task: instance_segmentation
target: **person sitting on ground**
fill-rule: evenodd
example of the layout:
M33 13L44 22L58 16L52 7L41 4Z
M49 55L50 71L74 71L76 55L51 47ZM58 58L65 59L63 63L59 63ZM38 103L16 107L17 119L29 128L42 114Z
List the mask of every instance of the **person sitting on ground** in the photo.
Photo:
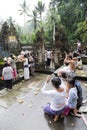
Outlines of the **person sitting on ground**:
M64 52L65 54L65 58L69 57L67 56L72 56L74 54L70 51L68 50Z
M68 87L67 91L68 95L66 102L66 107L64 113L66 115L70 114L68 113L71 112L71 114L75 116L80 117L79 113L78 115L77 112L77 101L78 99L77 90L75 86L75 80L73 79L69 79L67 82L67 89Z
M78 99L77 100L77 109L79 109L82 105L83 98L82 89L81 83L76 79L76 77L71 78L75 81L75 86L77 90Z
M83 65L82 62L81 57L78 57L77 66L76 64L76 69L82 70L83 69Z
M58 76L61 77L61 74L64 73L68 74L71 73L75 72L75 68L76 70L75 65L73 61L69 63L69 65L64 67L58 71Z
M79 68L82 69L82 62L80 57L77 57L80 55L77 55L74 51L73 55L67 55L67 56L64 61L65 66L66 65L69 65L69 63L74 62L75 66L75 67L79 69Z
M62 75L61 76L63 81L67 82L67 80L72 79L75 81L75 86L77 90L77 97L78 95L77 104L77 109L78 109L82 106L83 96L82 91L82 87L80 81L78 81L75 75L70 75L72 74L67 75L66 73L62 73ZM66 88L66 93L67 91L67 86ZM66 83L65 82L65 84L66 84Z
M54 121L57 121L60 114L62 114L65 108L66 93L65 89L63 88L65 87L60 86L61 84L61 79L59 77L55 77L51 79L51 78L52 77L48 77L45 84L44 85L42 89L42 93L47 95L51 97L52 99L52 101L44 107L44 112L50 115L53 115L54 117ZM52 90L46 90L47 86L47 85L50 81L51 80L52 86L56 89Z
M78 50L75 50L73 53L73 57L77 57L80 56L80 52L79 54Z
M77 55L74 51L73 56L73 60L75 64L75 67L78 69L82 69L83 68L82 65L82 61L80 55Z
M64 64L67 65L69 65L70 62L72 62L72 55L68 55L64 60Z

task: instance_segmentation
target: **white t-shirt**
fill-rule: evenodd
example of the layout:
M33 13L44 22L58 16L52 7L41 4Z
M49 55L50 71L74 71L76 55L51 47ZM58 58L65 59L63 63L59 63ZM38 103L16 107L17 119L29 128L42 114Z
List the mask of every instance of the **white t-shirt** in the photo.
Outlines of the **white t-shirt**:
M66 82L61 76L61 83L60 87L64 88L66 93Z
M81 43L79 41L77 44L78 47L81 47Z
M52 110L57 111L58 111L64 108L65 106L66 97L66 93L64 89L64 91L60 93L61 92L56 91L56 89L52 90L46 90L47 83L45 83L42 89L42 93L47 95L51 97L52 98L51 102L51 106L50 106Z
M24 62L24 66L27 65L28 67L28 59L26 57L26 60Z
M47 61L47 52L45 52L45 61Z
M51 51L47 51L47 58L51 59Z
M25 51L21 51L20 55L21 53L21 55L25 55Z
M4 76L4 80L9 80L13 78L13 69L9 66L5 67L4 67L2 71L2 75Z
M69 65L67 66L66 66L58 71L62 72L67 73L73 72L75 71L71 70Z

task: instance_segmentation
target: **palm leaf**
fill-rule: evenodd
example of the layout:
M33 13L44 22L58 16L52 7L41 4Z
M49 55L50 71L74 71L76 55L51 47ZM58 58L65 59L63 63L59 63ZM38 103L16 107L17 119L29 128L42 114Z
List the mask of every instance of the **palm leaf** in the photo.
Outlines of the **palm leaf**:
M22 9L17 10L20 11L22 11Z
M22 15L24 12L23 11L19 14Z
M38 12L38 7L36 6L35 7L35 8Z
M28 20L27 23L30 22L34 21L33 20L32 18L32 20Z

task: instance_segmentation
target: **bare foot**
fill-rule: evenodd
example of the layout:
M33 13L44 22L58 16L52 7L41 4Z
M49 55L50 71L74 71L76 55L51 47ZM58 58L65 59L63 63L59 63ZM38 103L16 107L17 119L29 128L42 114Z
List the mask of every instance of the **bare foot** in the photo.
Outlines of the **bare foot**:
M64 114L62 114L61 113L60 118L64 118Z
M59 120L59 115L55 115L54 119L54 123L55 122Z
M78 110L77 111L77 112L77 113L81 114L83 113Z
M74 114L73 112L69 113L73 116L80 118L82 115L80 114L76 114L78 113Z

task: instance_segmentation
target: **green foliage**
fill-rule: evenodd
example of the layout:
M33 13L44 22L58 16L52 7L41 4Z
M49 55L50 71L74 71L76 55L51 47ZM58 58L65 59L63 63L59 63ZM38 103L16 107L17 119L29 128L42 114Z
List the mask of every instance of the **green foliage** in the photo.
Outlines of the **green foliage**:
M24 44L25 43L29 43L27 42L31 43L30 42L32 43L33 39L32 40L32 36L34 33L34 29L33 24L34 23L30 22L28 23L23 27L17 26L16 26L18 37L19 35L20 42Z
M9 32L9 27L7 23L7 21L5 21L2 25L1 32L1 36L0 40L2 40L0 42L3 43L7 43L7 40Z
M22 34L21 33L20 42L23 44L25 44L30 42L30 35Z
M26 0L24 0L22 5L21 3L20 5L21 9L17 10L20 11L20 15L25 14L29 15L28 14L28 5L26 4Z
M68 49L67 38L65 33L62 28L57 28L56 26L55 31L55 46L56 48L60 48L61 52L63 52Z
M35 42L39 44L40 42L40 45L43 41L43 39L44 35L43 37L44 33L42 28L40 28L40 29L36 31L35 35L34 39L35 37Z
M0 58L0 65L4 65L4 61L3 58Z
M16 25L14 23L15 21L11 18L13 17L10 17L6 20L8 21L6 21L2 24L1 29L0 36L1 34L0 38L0 42L3 43L8 43L8 37L11 36L16 36L16 38L19 42L18 32L17 34Z
M63 2L61 6L57 6L60 7L58 9L61 17L61 21L62 23L66 28L67 35L68 34L73 34L73 33L77 28L77 24L78 22L83 20L82 13L80 8L81 8L78 2L77 4L75 4L77 3L72 0L71 1L67 3Z
M60 15L61 23L65 28L65 31L67 35L69 42L71 42L77 39L77 35L75 34L75 30L76 31L78 27L78 23L83 22L85 19L85 14L87 10L87 1L85 0L51 0L50 4L50 8L54 8L55 7L58 11L58 15ZM80 35L79 37L81 37ZM84 37L86 37L85 35Z
M44 28L45 32L46 43L50 43L50 47L54 46L53 45L53 35L55 35L54 33L54 29L55 27L53 26L58 26L56 27L61 26L60 15L59 16L57 10L55 10L55 8L50 9L52 8L50 8L49 12L47 14L46 19L44 24ZM54 37L55 37L56 36L54 36Z
M45 4L42 3L42 1L38 1L37 6L35 6L36 9L39 13L41 18L42 13L44 12Z
M35 32L39 24L39 19L38 21L37 13L36 9L34 10L33 11L31 15L29 15L30 19L31 20L26 21L29 23L33 23L33 27Z
M7 19L7 22L9 27L13 24L15 27L15 20L13 20L11 16Z
M84 23L85 19L85 14L87 10L87 0L51 0L49 7L50 5L50 7L48 12L46 16L44 22L42 18L42 13L43 13L45 8L45 4L40 0L39 0L32 13L32 15L30 15L28 14L29 17L31 17L29 21L29 26L27 26L25 27L25 31L27 36L23 35L23 33L21 33L21 41L24 42L32 41L36 44L41 42L42 40L42 36L41 27L45 28L44 29L45 35L45 43L50 44L48 45L52 47L53 43L53 37L56 37L56 35L54 32L55 30L53 29L57 28L59 29L59 32L57 32L59 36L57 36L58 39L61 39L61 33L64 37L62 42L64 43L64 38L66 40L68 37L68 41L70 44L76 41L76 39L80 38L81 41L85 43L87 40L87 32L85 30L86 27L85 27L83 23ZM25 0L24 1L24 3L20 5L21 9L20 12L26 14L27 14L28 5L27 7L26 2ZM39 15L39 23L38 20L38 13ZM60 30L61 30L63 31L60 32ZM28 32L27 30L28 28ZM66 36L67 34L67 38ZM60 40L59 41L60 43Z
M45 8L45 4L43 3L41 2L43 1L38 1L37 6L35 6L35 8L39 14L40 16L41 28L42 26L42 13L43 13Z
M87 44L87 22L85 20L84 22L80 22L78 25L78 27L76 31L76 35L80 37L79 38L83 41L82 42Z
M36 37L35 33L34 32L31 36L32 43L35 43Z

